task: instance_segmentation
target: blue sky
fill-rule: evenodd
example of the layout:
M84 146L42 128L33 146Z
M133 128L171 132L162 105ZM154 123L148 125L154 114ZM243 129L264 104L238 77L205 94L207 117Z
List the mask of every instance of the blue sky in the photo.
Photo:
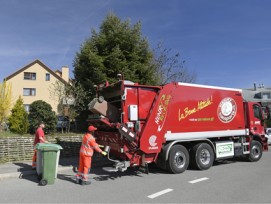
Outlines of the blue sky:
M180 52L182 60L186 60L186 67L197 73L197 83L211 85L238 88L252 88L254 82L263 84L267 87L271 87L271 1L267 0L138 0L131 1L117 0L0 0L0 80L35 60L39 59L53 70L59 69L63 66L69 66L72 75L74 56L86 38L90 37L92 29L98 30L107 13L112 11L123 20L130 19L133 24L141 20L143 35L149 40L150 46L154 48L160 41L164 42L164 47L172 49L174 53Z

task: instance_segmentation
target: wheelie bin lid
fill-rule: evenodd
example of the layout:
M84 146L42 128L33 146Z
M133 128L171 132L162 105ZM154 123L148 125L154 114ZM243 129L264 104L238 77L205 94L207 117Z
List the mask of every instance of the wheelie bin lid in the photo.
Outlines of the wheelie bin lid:
M58 151L62 149L63 149L60 145L56 144L44 143L39 143L36 145L36 149L38 150L45 151Z

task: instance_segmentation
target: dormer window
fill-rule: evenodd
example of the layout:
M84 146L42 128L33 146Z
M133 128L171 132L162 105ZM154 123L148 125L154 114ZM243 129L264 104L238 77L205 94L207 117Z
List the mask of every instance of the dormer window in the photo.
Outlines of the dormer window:
M24 72L24 80L36 80L36 73L28 72Z

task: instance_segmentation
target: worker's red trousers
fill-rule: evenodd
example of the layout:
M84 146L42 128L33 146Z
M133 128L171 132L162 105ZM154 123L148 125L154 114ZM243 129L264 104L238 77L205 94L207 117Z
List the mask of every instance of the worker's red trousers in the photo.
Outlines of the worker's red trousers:
M34 149L34 153L32 159L32 168L36 168L37 164L36 165L37 159L37 153L36 149Z
M79 164L78 173L76 175L77 179L78 177L80 178L84 181L87 181L88 179L88 175L90 167L91 169L91 164L92 158L91 156L87 156L81 153L80 152Z

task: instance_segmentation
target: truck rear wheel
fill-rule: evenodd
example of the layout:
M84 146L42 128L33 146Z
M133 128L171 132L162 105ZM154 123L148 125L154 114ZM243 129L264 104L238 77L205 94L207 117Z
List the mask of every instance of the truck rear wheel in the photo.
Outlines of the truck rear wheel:
M180 145L174 145L171 149L169 155L167 168L170 172L175 174L184 172L187 168L189 163L189 154L187 150L184 146Z
M262 155L262 147L261 143L255 140L252 140L251 142L250 149L250 153L247 158L249 161L254 162L259 161L261 159Z
M209 144L205 143L198 143L200 144L196 144L192 149L191 154L191 166L196 169L201 170L206 170L210 168L213 164L214 158L214 152L212 148Z

